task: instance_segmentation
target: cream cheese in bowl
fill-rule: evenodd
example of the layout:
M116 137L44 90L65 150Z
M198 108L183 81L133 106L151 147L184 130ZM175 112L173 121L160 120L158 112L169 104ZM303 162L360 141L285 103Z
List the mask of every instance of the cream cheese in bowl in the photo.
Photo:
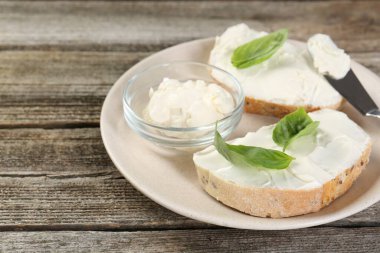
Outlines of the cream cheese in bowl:
M146 139L156 144L167 147L192 150L204 147L213 143L215 127L218 121L218 130L223 137L227 137L235 128L239 122L243 113L244 97L242 88L237 80L227 72L207 64L192 62L181 61L157 65L140 72L130 79L124 91L123 101L124 117L129 126L136 132ZM228 84L220 84L211 76L210 72L216 72L228 80Z
M144 117L150 123L162 126L171 127L195 127L213 123L223 118L234 110L234 99L228 91L219 85L214 83L207 83L202 80L188 80L182 82L176 79L164 78L155 91L152 87L149 94L150 100L145 110Z

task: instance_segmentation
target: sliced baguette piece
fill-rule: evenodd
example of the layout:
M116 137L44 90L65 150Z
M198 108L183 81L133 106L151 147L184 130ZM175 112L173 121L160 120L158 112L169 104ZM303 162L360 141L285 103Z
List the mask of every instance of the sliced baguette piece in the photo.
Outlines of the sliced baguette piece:
M254 168L241 168L233 165L217 152L213 146L194 154L194 161L197 171L199 181L203 189L214 198L226 205L248 214L255 216L271 218L280 218L300 215L318 211L346 192L357 178L368 163L371 150L371 145L369 136L343 113L333 110L326 109L308 114L315 120L320 121L316 143L308 147L303 143L299 144L295 143L286 152L296 158L286 170L277 170ZM257 132L247 134L244 138L236 139L232 143L276 149L281 149L270 139L274 125L260 128Z
M266 32L260 32L250 29L246 24L240 24L228 28L221 36L216 37L214 46L210 53L209 64L213 65L225 70L233 75L242 85L246 96L245 111L251 113L281 117L296 110L298 107L303 107L309 112L325 108L335 109L339 109L344 100L341 96L312 65L312 60L304 45L287 42L272 57L265 61L256 65L243 69L239 69L232 65L231 58L235 49L240 46L252 40L266 35ZM212 76L221 83L228 85L228 81L216 72L211 72Z

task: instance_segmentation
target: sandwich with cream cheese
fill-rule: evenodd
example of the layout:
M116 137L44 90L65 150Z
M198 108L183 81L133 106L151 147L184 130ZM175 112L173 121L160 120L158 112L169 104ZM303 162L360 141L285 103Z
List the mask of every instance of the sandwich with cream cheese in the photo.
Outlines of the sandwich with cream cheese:
M254 132L249 133L245 136L226 143L216 134L214 145L194 154L193 159L202 188L213 197L226 205L248 214L261 217L278 218L300 215L318 211L346 192L358 177L368 162L371 149L370 137L358 125L348 118L346 114L335 110L325 109L309 113L302 109L296 111L286 116L275 125L265 126Z
M307 112L326 108L337 109L341 106L343 99L339 93L329 84L323 76L313 64L312 56L307 49L293 44L285 38L283 43L274 54L269 57L265 56L267 48L262 48L263 43L259 43L255 46L262 49L260 53L263 59L251 66L237 67L233 59L236 49L256 39L263 38L269 34L265 32L259 32L249 28L246 24L240 24L228 28L221 36L216 37L214 46L210 53L209 63L227 71L237 78L242 85L246 96L245 107L245 112L282 117L300 107L305 108ZM215 79L222 83L229 82L215 72L212 74ZM241 50L244 54L247 51Z

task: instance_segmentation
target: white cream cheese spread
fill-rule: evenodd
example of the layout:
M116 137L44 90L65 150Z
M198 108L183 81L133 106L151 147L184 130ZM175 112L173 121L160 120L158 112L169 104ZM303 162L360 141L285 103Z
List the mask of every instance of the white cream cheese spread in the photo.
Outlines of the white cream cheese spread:
M233 75L241 82L246 96L279 104L302 106L308 105L315 106L329 106L337 104L341 102L342 98L339 93L335 91L320 73L313 67L311 58L306 49L287 42L269 59L259 64L243 69L238 69L231 64L231 56L236 48L254 39L268 34L264 32L258 32L249 28L246 24L240 24L229 28L219 37L216 37L215 45L210 54L209 63L225 70ZM229 83L225 79L216 72L212 72L214 78L223 83Z
M195 127L213 123L223 118L229 114L234 110L235 104L234 100L231 94L219 85L212 83L207 83L202 80L190 80L182 82L175 79L164 78L156 90L150 89L150 100L144 112L144 118L149 122L156 125L167 127Z
M237 167L232 164L216 151L215 147L211 146L202 151L195 153L193 157L194 163L201 168L209 170L213 174L226 180L244 186L264 187L282 189L310 189L319 187L356 163L361 156L363 152L370 143L370 138L359 126L348 118L344 113L328 109L325 109L308 114L312 119L320 122L315 143L300 140L293 143L285 152L296 158L287 169L280 170L260 168L247 168ZM256 146L278 150L283 150L272 139L272 132L275 125L270 125L259 129L258 131L248 133L245 137L236 139L230 142L233 144L238 145Z
M350 57L345 53L343 49L338 48L329 36L324 34L316 34L309 38L307 43L308 49L313 59L314 66L321 74L328 75L335 79L340 79L344 77L350 69Z

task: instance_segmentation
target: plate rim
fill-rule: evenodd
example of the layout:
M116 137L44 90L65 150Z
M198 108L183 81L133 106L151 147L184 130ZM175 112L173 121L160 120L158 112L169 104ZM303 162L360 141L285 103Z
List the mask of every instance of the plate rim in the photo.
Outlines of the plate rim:
M348 209L350 210L336 214L328 215L320 219L305 220L300 224L288 225L285 227L277 228L273 228L258 226L254 226L250 223L245 226L237 226L228 222L220 222L220 220L207 217L198 213L196 214L189 212L173 203L169 204L161 199L159 195L155 195L155 193L148 191L137 182L134 181L127 173L128 169L123 169L122 167L112 154L105 134L104 125L106 107L109 102L110 97L128 74L134 71L144 64L145 61L159 54L177 47L185 46L187 44L209 42L216 39L213 37L208 37L184 42L174 45L149 55L138 62L124 72L114 83L108 92L103 103L100 115L100 129L101 137L107 153L114 165L128 182L136 189L151 200L173 212L192 219L206 223L225 227L242 229L259 230L288 230L304 228L316 226L336 221L350 216L366 209L380 201L380 196L372 201L368 201L365 205L362 205L358 208ZM358 68L365 71L380 81L379 77L374 73L361 64L351 59L351 64L356 69ZM289 39L290 42L297 44L305 44L305 42ZM265 220L269 218L254 217ZM238 212L240 211L234 210L234 211Z

